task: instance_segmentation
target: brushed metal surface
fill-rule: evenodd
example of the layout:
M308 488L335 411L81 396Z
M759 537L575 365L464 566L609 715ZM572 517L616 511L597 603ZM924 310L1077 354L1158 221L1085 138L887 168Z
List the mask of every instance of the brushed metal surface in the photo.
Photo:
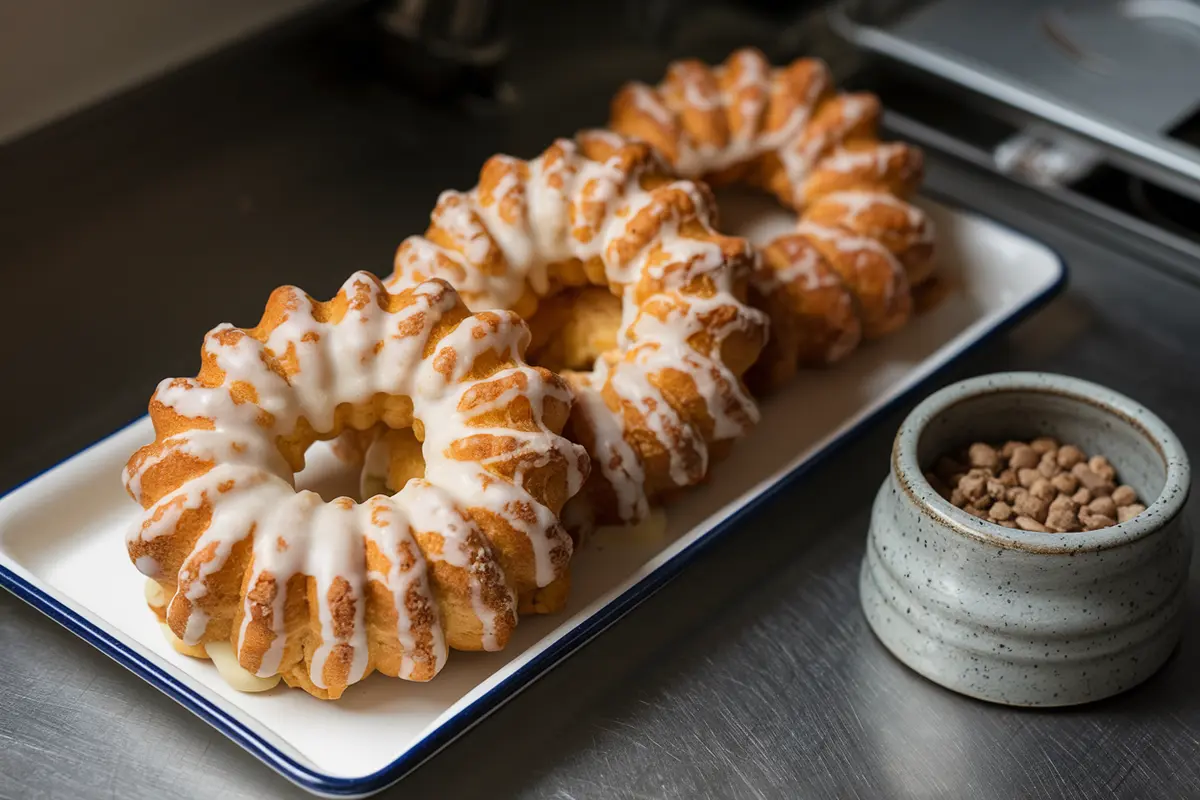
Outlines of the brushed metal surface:
M383 796L387 797L674 798L719 797L988 798L1193 797L1200 793L1200 570L1192 570L1189 629L1178 653L1144 686L1107 702L1064 711L1021 711L986 705L945 692L898 664L870 634L859 610L856 585L872 495L886 471L890 439L914 397L813 476L707 552L673 584ZM139 414L157 377L194 370L200 334L218 319L253 320L268 290L283 280L331 291L352 268L385 269L401 236L419 228L440 188L469 186L477 166L496 149L531 154L555 134L600 121L616 82L615 55L589 37L587 47L544 28L538 62L514 66L521 112L468 122L455 112L420 110L384 88L365 86L322 60L318 44L250 51L222 59L0 151L0 249L8 334L0 338L7 392L0 393L0 412L8 422L0 455L0 487L8 488ZM0 798L277 798L303 795L168 699L6 593L0 595ZM968 356L930 383L929 390L964 376L1002 369L1052 369L1100 382L1142 401L1164 418L1193 454L1200 443L1199 393L1200 289L1153 269L1174 255L1080 219L1032 192L933 158L930 186L1049 242L1067 257L1073 273L1068 292L1020 328ZM653 78L666 56L634 50L621 56Z
M1194 21L1198 14L1191 0L1139 3L1114 0L1052 3L1045 0L1012 0L1002 3L979 0L940 0L926 4L899 18L894 26L877 27L857 22L860 3L843 0L831 16L841 33L864 48L904 62L997 101L1027 121L1048 122L1100 146L1112 162L1191 197L1200 197L1200 151L1189 143L1169 135L1171 127L1185 120L1199 101L1193 75L1198 55Z

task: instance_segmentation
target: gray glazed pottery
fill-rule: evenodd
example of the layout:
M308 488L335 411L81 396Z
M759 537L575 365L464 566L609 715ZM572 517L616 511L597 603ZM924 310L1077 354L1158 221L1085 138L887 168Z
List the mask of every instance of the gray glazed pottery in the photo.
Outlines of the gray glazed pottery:
M1096 700L1124 691L1150 677L1170 655L1181 634L1191 542L1181 514L1190 486L1189 465L1180 442L1161 420L1134 401L1090 382L1044 373L1004 373L967 380L941 390L922 402L904 422L894 441L891 470L874 503L860 583L861 600L868 622L885 646L906 665L945 687L986 701L1019 706L1063 706ZM1046 434L1109 458L1121 481L1135 488L1148 509L1128 522L1097 531L1065 534L1027 532L1005 528L968 515L936 494L921 472L941 455L975 441L1027 440Z

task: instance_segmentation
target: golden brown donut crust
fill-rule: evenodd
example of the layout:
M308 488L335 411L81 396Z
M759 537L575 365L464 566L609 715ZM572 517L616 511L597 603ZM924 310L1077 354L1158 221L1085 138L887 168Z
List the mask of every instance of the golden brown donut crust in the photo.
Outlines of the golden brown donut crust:
M446 648L499 650L511 636L521 606L559 602L566 584L572 543L556 516L587 478L587 455L559 435L568 420L573 395L560 376L523 363L529 331L510 311L471 314L448 284L435 280L389 294L374 275L356 272L331 301L318 302L292 286L274 291L256 327L218 326L205 339L198 376L163 380L148 406L156 440L135 452L125 470L126 487L146 511L127 534L129 556L169 600L155 611L191 652L211 642L230 642L242 668L265 677L273 674L319 698L333 699L373 671L420 681L431 679L444 663ZM394 431L412 479L396 497L325 500L291 485L310 444L376 428Z
M651 143L678 174L718 184L739 183L766 190L799 215L797 231L761 248L753 302L769 314L774 339L748 378L757 389L775 388L790 378L798 366L828 363L846 355L851 338L842 301L830 304L830 288L809 288L813 268L799 274L785 253L803 253L794 236L808 237L825 264L815 271L839 276L860 319L861 338L877 338L903 326L913 311L912 289L930 281L934 268L933 228L925 213L908 201L921 182L923 163L921 151L904 143L880 141L877 133L882 108L874 95L837 93L827 67L820 60L803 58L774 69L758 50L743 48L714 68L692 59L673 63L657 87L635 82L625 85L612 100L610 129ZM875 241L850 256L842 248L870 240ZM791 286L780 275L801 275Z
M756 259L747 241L714 231L712 197L706 186L674 177L649 145L602 131L588 131L555 143L531 161L496 155L483 166L477 186L465 192L447 191L439 200L424 236L408 238L399 248L390 285L400 287L437 274L454 283L468 303L513 309L531 322L535 357L556 369L592 370L569 375L579 399L571 420L572 435L587 448L595 466L584 493L597 507L586 516L602 523L638 522L658 499L702 480L729 440L739 438L757 422L757 410L741 379L757 358L766 337L766 317L745 304Z

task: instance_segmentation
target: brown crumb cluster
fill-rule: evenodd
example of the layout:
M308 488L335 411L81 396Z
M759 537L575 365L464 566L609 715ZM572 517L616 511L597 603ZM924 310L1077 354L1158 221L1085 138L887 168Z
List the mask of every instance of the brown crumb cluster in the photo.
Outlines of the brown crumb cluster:
M1009 441L999 448L978 441L962 452L941 457L926 477L935 490L954 505L975 516L1005 527L1041 532L1072 532L1097 530L1131 519L1146 509L1131 486L1117 484L1116 471L1103 455L1088 457L1079 447L1070 444L1060 445L1054 438L1042 437L1029 442Z

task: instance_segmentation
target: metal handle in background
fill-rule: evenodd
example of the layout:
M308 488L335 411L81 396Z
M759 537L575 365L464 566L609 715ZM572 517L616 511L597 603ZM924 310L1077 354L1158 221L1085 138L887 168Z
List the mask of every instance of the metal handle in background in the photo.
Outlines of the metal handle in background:
M387 0L377 11L375 18L381 41L382 62L387 76L426 98L449 99L464 95L493 95L498 79L498 73L509 50L506 21L509 4L504 0Z

